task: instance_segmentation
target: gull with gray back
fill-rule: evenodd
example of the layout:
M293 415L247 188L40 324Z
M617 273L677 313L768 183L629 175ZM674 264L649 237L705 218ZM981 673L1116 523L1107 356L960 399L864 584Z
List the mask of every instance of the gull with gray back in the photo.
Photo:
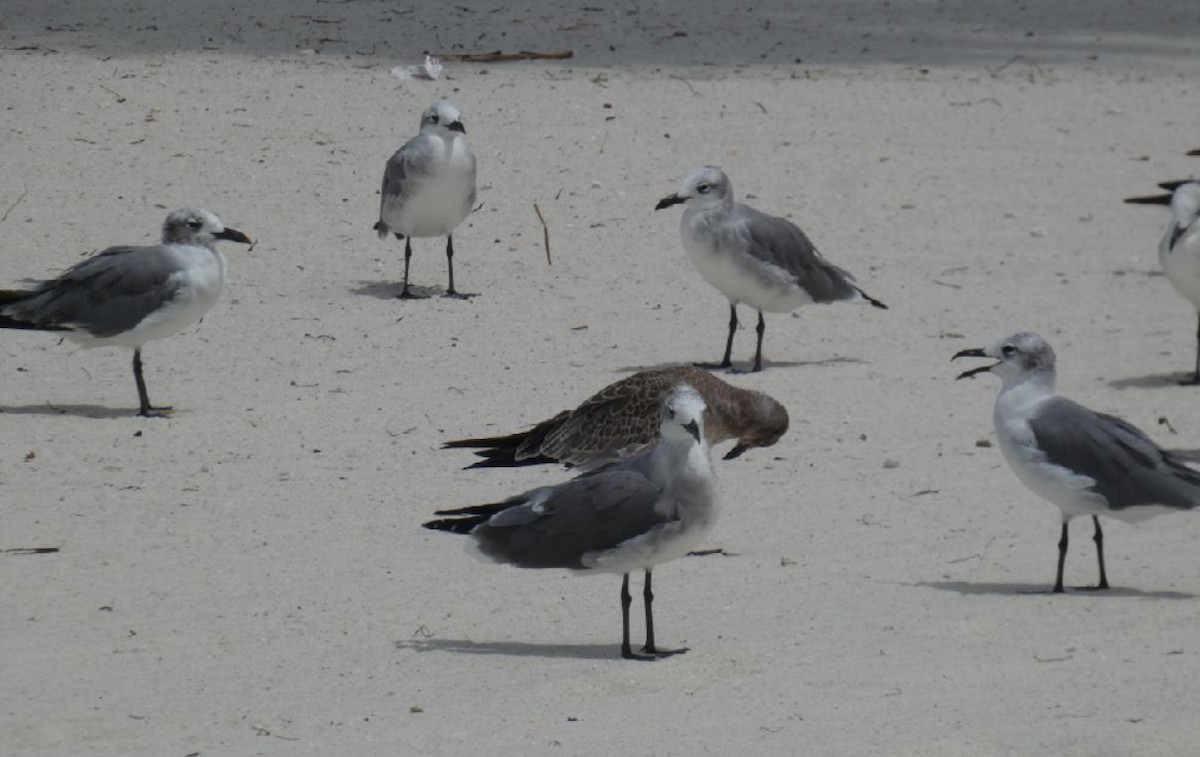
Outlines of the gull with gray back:
M442 448L473 448L481 459L469 468L524 466L543 463L556 463L588 469L646 452L659 441L661 401L676 387L685 382L697 390L705 402L704 431L710 447L734 438L737 442L723 458L732 460L751 448L772 446L789 429L789 413L779 402L762 392L735 387L699 367L673 366L665 368L641 371L605 387L573 410L567 410L535 425L532 429L505 436L455 440L445 443Z
M728 176L718 167L705 166L685 179L677 192L658 201L656 211L678 204L687 204L680 225L683 248L704 279L724 295L730 303L730 321L724 356L720 363L703 367L731 368L731 350L738 323L736 305L743 303L758 310L757 341L753 370L762 370L762 345L765 328L763 312L791 312L804 305L843 301L865 303L884 310L888 306L864 293L847 271L828 262L799 227L786 219L764 213L736 201Z
M1200 183L1190 181L1166 182L1159 185L1171 193L1125 199L1127 203L1170 205L1171 217L1159 244L1159 260L1165 275L1177 292L1190 302L1197 311L1196 360L1193 374L1179 383L1186 385L1200 384Z
M652 612L652 570L658 565L685 555L704 539L717 518L716 486L703 430L705 402L695 390L683 384L665 398L660 409L660 440L652 450L557 485L540 487L497 503L438 511L440 518L423 524L426 528L471 535L473 549L486 559L525 568L561 568L583 573L620 573L623 634L621 651L624 658L640 658L631 650L629 620L629 572L643 569L645 576L643 595L646 620L646 640L642 650L653 658L687 650L664 651L656 646Z
M216 216L205 210L184 208L171 211L163 224L161 244L141 247L123 246L108 248L72 267L57 278L41 282L31 290L0 290L0 328L55 331L85 347L115 345L133 348L133 370L139 398L139 416L162 416L172 408L151 406L143 377L141 351L146 342L170 336L200 320L216 303L226 281L226 260L215 244L219 240L250 244L251 240L242 232L226 227Z
M1057 571L1053 592L1063 592L1063 574L1068 545L1068 521L1079 516L1092 516L1099 567L1098 589L1108 589L1099 514L1133 523L1167 512L1190 510L1200 505L1200 474L1162 449L1137 428L1117 417L1095 412L1056 393L1055 355L1049 344L1037 334L1022 331L986 348L959 351L953 358L984 357L999 361L963 372L959 379L987 372L996 373L1002 383L994 408L994 424L1002 454L1019 479L1032 491L1060 508L1062 520Z
M405 267L401 298L413 297L409 289L409 270L412 251L410 238L445 237L449 281L446 296L467 297L458 293L454 284L452 232L468 217L476 197L476 159L466 142L465 131L458 109L446 100L439 100L422 113L419 133L395 152L387 163L382 183L380 217L374 227L382 240L390 233L405 241Z

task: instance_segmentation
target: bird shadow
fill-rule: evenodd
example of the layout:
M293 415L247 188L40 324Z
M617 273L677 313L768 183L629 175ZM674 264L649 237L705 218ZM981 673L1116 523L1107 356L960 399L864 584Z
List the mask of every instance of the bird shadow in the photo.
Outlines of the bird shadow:
M111 419L136 417L136 411L132 409L118 409L86 404L66 405L51 405L47 403L33 405L11 406L0 406L0 414L23 415L40 415L47 416L68 415L96 419Z
M439 296L467 300L474 297L479 293L465 293L461 292L453 296L446 294L445 288L436 286L422 286L409 284L409 297L401 299L400 294L403 288L402 283L386 281L359 281L357 287L351 287L349 291L356 295L372 297L383 300L421 300Z
M444 639L430 638L401 640L394 642L395 649L407 649L419 652L443 652L470 655L491 655L525 657L560 658L595 660L620 659L618 645L610 644L540 644L521 642L480 642L458 639Z
M1002 595L1013 596L1034 595L1053 596L1047 584L1007 583L974 583L963 581L939 581L937 582L920 582L915 585L966 595ZM1098 590L1093 587L1068 587L1062 596L1084 596L1102 598L1130 598L1183 600L1197 598L1192 593L1169 591L1146 591L1130 588L1111 588L1104 590Z
M735 363L731 368L723 368L717 367L710 363L698 362L689 363L676 361L646 365L622 366L614 369L613 373L633 373L643 371L657 370L682 365L692 365L703 368L715 374L724 373L730 375L752 375L752 360L744 363ZM763 369L814 366L824 366L842 364L862 364L866 362L857 358L842 356L835 356L826 359L809 361L763 360Z
M1172 387L1181 387L1180 380L1187 378L1188 374L1171 373L1173 374L1151 374L1108 381L1109 386L1118 390L1133 388L1142 389L1156 389Z

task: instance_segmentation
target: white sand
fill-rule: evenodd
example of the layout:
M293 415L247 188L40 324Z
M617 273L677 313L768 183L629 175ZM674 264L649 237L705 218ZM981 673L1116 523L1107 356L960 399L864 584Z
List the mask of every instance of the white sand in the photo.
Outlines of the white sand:
M151 399L178 408L170 421L138 420L127 350L80 351L44 333L0 334L0 549L58 545L58 555L0 555L0 755L792 755L1181 755L1198 743L1200 519L1183 515L1107 529L1110 593L1026 594L1053 583L1058 511L1022 488L989 440L995 380L954 382L950 355L1022 328L1040 331L1058 349L1063 392L1136 423L1170 448L1200 448L1200 399L1171 381L1193 365L1195 315L1157 273L1156 247L1166 212L1120 204L1120 198L1196 172L1200 20L1195 2L1068 2L1047 13L996 0L973 7L878 2L807 4L626 4L558 12L530 4L477 8L273 0L237 10L201 4L27 2L0 6L2 285L53 273L103 246L153 240L168 207L198 204L260 240L253 252L231 244L228 294L200 326L145 350ZM618 579L482 566L454 538L418 528L434 508L483 502L565 476L558 469L460 472L471 456L437 448L447 437L517 430L641 366L720 357L728 308L689 266L678 243L678 210L654 213L653 204L699 163L722 164L741 199L799 221L824 252L892 310L835 306L768 318L766 372L733 380L769 392L789 407L794 426L778 445L717 466L726 507L711 540L736 556L684 559L656 571L658 641L692 651L651 665L619 660ZM456 235L456 283L475 300L396 301L403 246L372 233L382 166L438 94L460 106L479 162L481 208ZM466 50L575 49L574 61L446 65L443 82L397 82L388 70L452 45ZM1077 521L1066 575L1073 586L1096 581L1089 525ZM442 241L416 240L412 282L444 287ZM534 201L550 225L554 264L547 268ZM739 363L754 354L750 327L734 344Z

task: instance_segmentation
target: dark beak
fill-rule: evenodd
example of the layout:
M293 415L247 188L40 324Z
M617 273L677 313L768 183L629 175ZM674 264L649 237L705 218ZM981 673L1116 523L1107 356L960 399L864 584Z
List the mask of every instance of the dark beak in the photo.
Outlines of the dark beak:
M1200 156L1200 148L1199 148L1192 150L1187 153L1188 156Z
M456 121L450 124L449 124L447 128L452 131L457 131L457 132L465 134L465 127L461 121Z
M226 228L222 231L214 235L216 238L239 243L252 245L253 241L245 234L235 229L230 228Z
M985 358L990 357L981 348L974 348L960 351L953 356L952 360L965 357ZM991 365L982 366L963 372L956 377L956 380L975 376L975 375L989 371L1000 363L995 363Z
M1125 198L1124 202L1128 204L1159 205L1170 205L1174 194L1163 194L1159 195L1154 195Z
M727 460L736 459L753 446L745 443L739 443L724 455L722 459Z
M686 202L685 198L678 197L678 194L673 194L659 200L655 207L655 210L661 210L668 207Z
M700 441L700 432L698 423L695 420L682 425L696 441L698 444Z

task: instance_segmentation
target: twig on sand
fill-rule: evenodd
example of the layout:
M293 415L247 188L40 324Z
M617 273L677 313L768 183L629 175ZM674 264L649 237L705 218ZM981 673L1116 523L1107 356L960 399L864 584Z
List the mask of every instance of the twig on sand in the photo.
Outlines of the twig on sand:
M573 57L573 50L548 51L544 52L534 51L521 51L514 53L505 53L498 51L478 53L441 53L431 54L443 60L478 63L504 62L530 60L558 60L569 59Z
M552 266L550 247L548 227L537 203L534 201L533 206L535 211L543 228L546 257L548 266Z
M24 190L20 196L11 204L0 219L0 222L7 221L9 215L14 208L27 196L28 192L27 185L24 185Z

